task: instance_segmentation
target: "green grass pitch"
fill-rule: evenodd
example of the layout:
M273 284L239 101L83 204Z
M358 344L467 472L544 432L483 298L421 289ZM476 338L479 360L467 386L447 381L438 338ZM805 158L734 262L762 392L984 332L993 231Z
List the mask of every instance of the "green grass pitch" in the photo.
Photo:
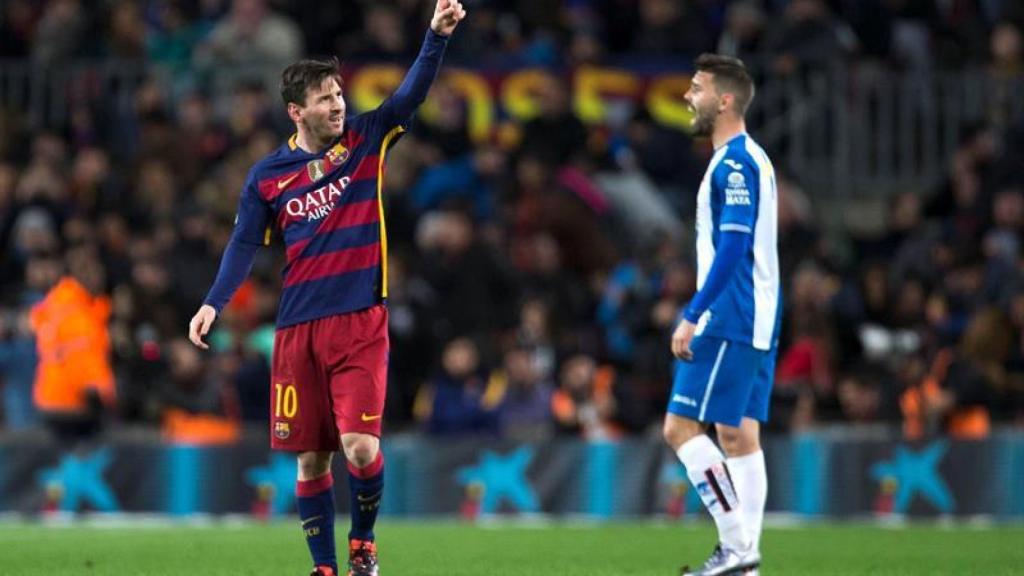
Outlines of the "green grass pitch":
M708 523L617 523L607 524L547 523L532 526L508 524L465 525L453 522L401 522L384 519L378 529L382 576L497 576L560 575L570 576L677 575L680 564L702 562L714 544L714 528ZM0 572L3 576L66 575L101 576L162 576L166 575L227 576L307 576L310 562L297 523L237 524L214 522L206 526L177 525L101 527L75 525L58 527L26 523L0 523ZM983 528L920 526L890 528L867 525L812 524L789 528L767 528L762 545L765 560L762 575L940 575L983 574L988 576L1024 574L1024 526Z

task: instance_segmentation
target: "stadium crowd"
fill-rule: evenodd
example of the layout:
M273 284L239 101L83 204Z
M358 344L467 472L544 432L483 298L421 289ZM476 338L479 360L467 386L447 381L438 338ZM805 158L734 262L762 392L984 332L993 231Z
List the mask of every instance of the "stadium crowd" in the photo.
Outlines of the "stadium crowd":
M19 430L67 412L104 413L104 422L160 424L169 435L231 438L234 425L267 421L270 348L283 254L278 246L263 250L250 278L215 325L212 354L189 345L185 327L215 275L247 169L289 135L274 84L250 77L219 101L205 88L218 71L238 65L286 63L305 54L338 54L347 62L411 62L430 6L421 2L278 2L259 0L9 0L0 7L0 54L44 69L79 59L139 62L172 73L144 81L126 102L68 96L66 123L36 127L15 109L0 110L0 427ZM638 113L616 126L586 125L573 112L568 86L552 72L537 89L540 115L477 143L469 140L466 111L443 78L433 92L442 113L419 121L389 156L386 188L392 354L386 423L391 430L419 429L432 434L476 433L531 438L560 433L603 438L644 431L660 423L671 379L668 342L676 317L696 288L692 242L693 199L710 147ZM779 160L780 247L785 281L785 311L771 429L796 430L837 421L900 427L909 438L938 434L981 438L998 422L1024 426L1024 125L1017 121L966 130L941 187L895 195L883 233L867 236L820 228L816 196ZM451 46L447 61L485 67L529 65L551 69L597 63L687 62L702 51L715 50L745 57L760 75L787 75L818 66L876 64L908 71L979 65L1007 75L1024 73L1023 13L1010 1L634 0L516 1L465 1L474 17Z

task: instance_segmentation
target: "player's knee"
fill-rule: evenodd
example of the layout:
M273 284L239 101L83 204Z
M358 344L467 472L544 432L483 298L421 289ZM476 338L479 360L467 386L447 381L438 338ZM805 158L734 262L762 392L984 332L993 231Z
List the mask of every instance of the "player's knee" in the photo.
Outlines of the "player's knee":
M379 441L376 437L365 434L352 434L343 439L343 448L348 461L358 468L363 468L373 463L377 456L379 449Z
M677 450L681 446L689 440L703 432L702 425L698 422L674 416L670 414L666 416L663 427L663 436L665 440L673 450Z
M742 456L757 451L759 446L756 436L752 436L741 429L719 426L717 430L717 435L721 448L726 455L732 457Z
M738 431L726 431L720 426L717 432L718 443L725 454L730 456L735 454L741 449L742 441L741 437Z
M298 454L297 458L299 479L302 480L311 480L324 475L330 470L332 453L328 452L303 452Z

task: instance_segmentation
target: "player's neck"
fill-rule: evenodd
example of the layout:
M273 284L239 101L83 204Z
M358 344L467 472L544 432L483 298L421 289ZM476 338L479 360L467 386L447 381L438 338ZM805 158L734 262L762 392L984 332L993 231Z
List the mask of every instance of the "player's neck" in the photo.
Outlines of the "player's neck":
M746 131L745 123L742 119L736 120L725 120L721 119L716 123L712 135L712 143L714 148L717 149L724 145L736 136Z
M329 144L329 141L318 142L312 135L300 129L297 132L295 143L297 147L308 153L313 154L317 153Z

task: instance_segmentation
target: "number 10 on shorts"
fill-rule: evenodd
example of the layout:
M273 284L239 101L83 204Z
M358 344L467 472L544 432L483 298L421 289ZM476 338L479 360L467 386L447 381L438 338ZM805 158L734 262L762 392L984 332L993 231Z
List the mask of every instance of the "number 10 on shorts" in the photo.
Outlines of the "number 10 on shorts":
M293 384L286 384L277 383L275 386L275 408L274 413L276 417L292 418L296 415L298 406L297 397L297 390Z

